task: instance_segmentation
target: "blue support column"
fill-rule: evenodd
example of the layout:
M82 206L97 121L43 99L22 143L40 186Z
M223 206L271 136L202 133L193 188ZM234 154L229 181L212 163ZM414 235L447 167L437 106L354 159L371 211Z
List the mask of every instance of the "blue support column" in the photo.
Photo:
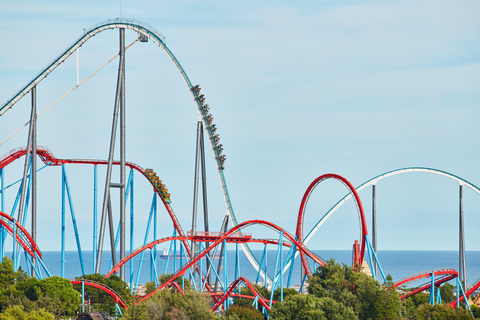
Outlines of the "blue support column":
M224 273L225 291L223 292L227 292L229 286L228 285L228 279L227 264L227 260L226 239L224 239L223 242L224 250L223 254L224 256L223 260L224 260ZM224 304L224 310L226 310L228 302L228 299L225 299Z
M66 190L64 175L64 167L65 165L63 163L62 168L62 199L61 216L62 220L61 229L61 277L64 278L65 262L65 188Z
M174 262L173 260L174 264L174 267L173 274L175 274L177 269L176 265L177 255L176 253L177 249L177 240L172 241L174 242L174 248L173 252L174 252L173 256Z
M264 251L262 256L261 261L259 265L259 270L258 270L256 279L255 283L258 284L258 282L260 274L261 271L263 266L263 262L266 257L266 250L267 248L265 243L264 247ZM266 268L265 266L265 274L267 274Z
M83 259L83 255L81 247L79 235L76 221L75 214L73 206L73 202L71 197L69 185L68 180L66 173L65 166L62 166L66 188L68 198L71 215L74 231L75 237L76 239L77 249L80 261L82 271L82 275L85 275L85 272Z
M437 290L436 303L439 304L443 303L442 302L440 290L440 288L438 285Z
M84 298L85 294L84 285L84 281L82 281L82 312L83 314L85 310L84 308L85 304L85 300Z
M50 273L43 262L41 258L40 260L40 258L36 252L35 253L36 261L39 262L40 262L40 263L47 274L48 277L51 277L51 274Z
M235 272L235 280L239 278L240 268L239 248L239 244L237 242L236 247L236 255ZM240 286L237 286L236 290L237 294L240 293Z
M281 235L279 239L280 257L280 268L281 266L280 275L280 279L281 297L281 302L283 302L283 275L284 271L283 256L283 231L281 231Z
M93 269L92 273L94 274L95 273L95 269L97 258L97 189L98 191L97 184L97 165L95 165L94 168L94 191L93 198L94 196L93 203Z
M273 295L277 285L278 279L277 273L280 255L281 249L281 244L280 246L283 236L283 229L281 232L280 230L279 243L277 251L277 254L274 272L274 276L272 284L270 302L270 308L272 305Z
M0 207L2 212L5 212L4 205L4 200L5 196L4 195L5 191L4 184L4 168L0 169L0 179L1 203ZM4 252L4 248L5 232L6 232L3 226L1 226L0 229L1 230L0 235L0 242L1 240L0 247L0 258L3 262Z
M152 240L157 240L157 201L155 201L154 212L154 226L153 235L154 239ZM156 246L154 246L153 251L153 262L151 259L151 277L155 276L152 274L153 269L155 269L154 262L156 259L157 255L157 251Z
M16 247L15 249L16 241L16 220L17 219L13 218L13 251L13 255L12 259L14 264L14 271L18 270L17 269L16 260L17 262L16 255Z
M132 253L135 248L134 247L134 173L133 169L131 169L129 178L131 194L130 192L130 253ZM134 289L133 286L133 280L134 268L133 259L130 259L130 285L131 291L132 293Z
M172 241L170 241L170 245L169 247L167 256L164 270L164 274L168 273L167 272L170 259L173 250L172 249L174 242ZM176 230L175 228L172 237L176 237ZM176 259L175 256L174 259Z
M431 283L430 294L429 303L432 305L436 304L435 303L434 295L435 291L434 280L434 274L432 271L431 276Z
M150 212L144 239L143 246L147 244L150 227L153 216L153 210L155 206L156 200L156 193L154 193L153 196ZM140 258L139 265L137 273L136 282L138 284L142 267L144 256L144 251L142 251L140 255Z
M290 268L287 283L287 288L291 287L290 286L291 279L293 271L295 258L296 249L296 245L294 244L293 243L292 250L293 248L290 261Z

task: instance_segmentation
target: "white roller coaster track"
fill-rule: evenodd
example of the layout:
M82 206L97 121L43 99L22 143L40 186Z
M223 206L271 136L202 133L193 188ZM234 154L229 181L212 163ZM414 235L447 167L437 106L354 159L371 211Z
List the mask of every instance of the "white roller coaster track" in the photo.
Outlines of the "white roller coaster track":
M196 99L192 84L183 68L174 55L166 45L165 37L154 28L149 25L142 22L130 19L118 18L117 19L104 21L91 27L61 54L56 58L52 62L6 102L0 108L0 117L32 89L71 55L89 39L99 33L106 30L123 28L132 30L149 38L166 52L182 76L197 105L197 112L200 112L201 103ZM227 213L233 226L238 225L232 206L225 180L223 170L218 159L216 159L217 169L221 184L223 193L227 208ZM260 268L257 260L247 244L241 244L243 251L254 268L258 271ZM266 275L262 268L261 275L271 285L271 278ZM209 137L211 148L215 158L216 156L212 142L212 137ZM207 129L209 136L211 134ZM202 122L204 120L199 117Z

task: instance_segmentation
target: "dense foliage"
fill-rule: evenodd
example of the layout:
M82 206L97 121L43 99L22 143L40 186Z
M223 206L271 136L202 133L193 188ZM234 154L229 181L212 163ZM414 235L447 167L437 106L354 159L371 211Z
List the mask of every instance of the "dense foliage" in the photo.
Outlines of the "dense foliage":
M30 318L49 319L47 313L50 313L54 318L58 319L64 316L74 316L78 310L79 305L81 301L80 294L74 290L69 280L59 277L51 277L40 280L36 278L30 278L20 269L14 272L13 263L9 258L5 257L0 265L0 310L4 319Z
M84 286L85 296L85 301L89 302L95 311L99 312L104 311L110 314L115 314L115 303L113 298L107 293L94 287ZM118 294L126 303L132 299L132 296L128 287L128 284L122 280L119 276L113 275L106 279L104 275L96 274L91 274L81 277L77 277L76 280L84 279L99 283L108 287ZM74 288L81 293L81 285L74 285Z

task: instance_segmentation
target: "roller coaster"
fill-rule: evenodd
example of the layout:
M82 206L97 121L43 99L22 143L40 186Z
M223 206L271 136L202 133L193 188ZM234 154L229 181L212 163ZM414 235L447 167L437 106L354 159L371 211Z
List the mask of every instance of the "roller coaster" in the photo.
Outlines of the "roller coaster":
M151 279L156 282L157 288L139 299L140 304L158 291L168 287L183 291L183 287L174 281L179 277L190 276L194 290L209 293L213 300L212 311L228 308L234 298L247 296L240 294L239 286L243 285L249 288L253 295L249 297L267 313L273 304L273 292L279 287L283 300L283 288L291 286L295 260L300 255L301 271L298 290L302 292L305 288L305 282L316 266L326 265L325 261L307 248L307 244L323 223L343 204L350 198L354 199L360 226L360 235L353 245L352 264L361 266L367 263L375 279L378 272L386 279L376 254L375 224L369 236L363 207L358 192L368 186L372 186L372 203L375 208L375 185L381 180L397 174L411 172L425 172L443 176L458 182L462 195L462 187L467 187L480 194L480 189L464 179L444 171L421 167L402 168L379 175L367 181L356 188L345 178L336 174L325 174L318 177L308 186L301 201L294 234L271 222L259 219L239 222L233 210L224 174L226 159L217 129L205 97L199 85L193 85L177 59L166 45L164 35L145 23L127 19L116 19L102 22L85 31L78 39L0 107L0 117L27 94L31 92L32 104L27 145L9 151L0 158L1 195L0 228L0 253L4 256L7 235L12 236L14 267L18 268L23 250L29 274L42 278L41 265L47 276L51 275L36 241L37 227L36 173L46 168L62 167L61 276L64 276L65 253L66 203L69 206L82 275L86 275L80 236L86 232L78 228L65 165L92 165L94 169L93 255L94 273L100 273L105 229L108 225L110 237L111 266L105 277L117 274L125 281L125 267L129 264L130 289L134 292L139 281L145 252L150 255ZM193 99L198 116L193 219L191 230L185 233L172 206L171 195L158 174L152 169L144 169L140 165L126 161L125 148L125 33L127 29L137 33L137 41L145 42L149 39L166 53L180 73ZM92 37L101 32L118 28L120 35L119 63L112 129L108 159L79 159L57 158L48 148L36 144L36 86ZM453 307L474 293L480 286L480 280L468 289L466 284L465 249L464 240L460 244L460 270L447 269L428 271L413 275L395 282L394 287L405 291L404 285L429 277L431 281L403 293L402 299L422 291L430 290L432 304L434 290L447 281L457 279L457 300ZM220 231L209 231L206 197L204 132L209 141L220 182L227 212ZM339 182L347 188L348 193L320 218L308 233L304 233L304 220L308 201L315 188L322 182L329 179ZM134 249L134 171L152 187L153 195L143 245ZM168 256L164 272L165 274L171 257L173 265L173 272L167 281L158 284L156 248L161 245L169 246ZM162 201L173 227L173 235L158 237L156 233L157 201ZM97 227L97 166L106 166L105 186L99 231ZM204 207L205 231L196 230L199 171L204 178L202 184ZM23 176L8 186L4 184L5 170L13 163L24 158ZM255 281L240 275L239 248L243 250L244 254L257 273ZM91 286L109 293L122 308L127 308L125 302L108 287L86 280L72 280L73 284ZM232 282L228 280L227 243L236 247L235 278ZM119 222L115 231L110 188L120 189ZM254 236L243 231L252 227L273 230L279 237L274 239ZM267 245L277 247L274 272L269 274L267 268ZM18 190L9 215L5 208L6 191L18 184ZM258 283L260 277L271 291L272 297L263 297L251 283ZM126 214L130 199L130 253L126 254ZM120 160L114 160L118 121L120 117ZM264 252L260 259L254 255L250 247L252 243L263 244ZM112 183L112 169L115 165L120 173L120 183ZM29 233L25 227L28 214L32 219L32 229ZM135 277L133 258L140 258ZM38 169L36 160L38 155L45 167ZM148 241L153 222L153 241ZM127 179L126 174L127 166L131 170ZM459 219L463 219L462 205ZM120 258L116 258L119 245ZM460 233L463 240L463 228Z

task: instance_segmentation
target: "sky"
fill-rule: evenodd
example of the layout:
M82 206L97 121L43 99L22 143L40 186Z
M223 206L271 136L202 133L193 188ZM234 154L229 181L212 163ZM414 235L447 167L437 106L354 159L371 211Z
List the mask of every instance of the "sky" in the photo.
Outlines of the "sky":
M480 3L476 1L305 1L293 3L286 1L74 1L62 3L51 1L29 1L15 2L0 0L0 102L5 102L90 27L102 21L119 17L130 18L149 24L165 36L167 46L179 60L193 84L201 85L227 156L224 174L237 220L266 219L294 234L300 202L310 182L326 172L339 174L356 186L382 173L405 167L428 167L450 172L480 187L479 156L480 120ZM155 170L172 194L172 205L185 231L191 229L197 112L194 101L174 65L160 48L151 42L135 44L126 52L127 160ZM459 183L436 174L408 173L387 178L377 183L378 250L458 250ZM118 64L115 60L38 118L38 144L46 146L59 158L107 159L108 155ZM60 250L61 168L43 169L39 175L39 211L38 242L42 250ZM359 221L355 205L351 200L327 220L307 246L316 250L349 250L359 235ZM93 167L67 165L72 200L84 250L92 249ZM118 30L108 30L94 36L79 51L79 76L82 80L118 53ZM43 110L76 85L78 55L74 54L37 86L37 111ZM306 233L322 215L349 191L337 181L327 180L319 185L309 199L304 225ZM210 230L219 230L226 208L210 148L207 143L207 171ZM135 246L140 247L144 237L152 196L151 188L138 174L135 178ZM466 250L480 250L477 227L480 223L480 195L467 187L464 191ZM0 118L1 141L29 120L30 96L26 96ZM0 146L0 155L26 144L26 128ZM173 226L162 207L158 217L158 238L171 235ZM5 185L9 185L22 176L23 159L5 169ZM371 229L372 196L370 187L360 193L368 225ZM76 249L71 220L67 210L67 249ZM265 228L256 227L245 230L255 237L279 237ZM6 191L5 212L10 212L19 185ZM101 208L106 170L99 168L98 208ZM126 44L133 42L137 34L127 29ZM114 171L113 182L118 181L118 171Z

